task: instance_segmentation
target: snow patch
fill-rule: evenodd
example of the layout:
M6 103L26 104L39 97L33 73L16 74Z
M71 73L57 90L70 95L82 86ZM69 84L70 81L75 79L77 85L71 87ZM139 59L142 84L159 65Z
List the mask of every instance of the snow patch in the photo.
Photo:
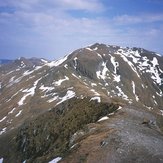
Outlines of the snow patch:
M114 81L119 82L120 82L120 75L116 76L114 76Z
M25 100L28 96L33 96L35 94L35 90L37 86L38 82L43 78L41 78L39 79L34 82L34 86L32 88L23 90L22 92L24 93L28 93L24 95L18 103L19 106L23 105Z
M156 66L160 65L158 63L158 61L156 57L155 56L151 62L153 65L154 66L150 66L150 70L146 71L150 73L151 73L152 76L151 77L157 84L161 85L162 83L162 78L161 80L159 71L162 72L163 72L160 68L158 72L158 70Z
M69 79L66 75L64 79L61 79L55 82L54 83L55 86L60 86L62 83L63 82L67 80L69 80Z
M51 99L47 101L50 103L58 99L58 96L55 96Z
M160 89L160 93L156 92L157 95L161 97L163 96L163 94L161 90Z
M7 127L4 128L0 130L0 135L1 135L6 132Z
M161 70L159 66L158 59L155 57L153 57L153 60L149 60L146 56L141 58L141 62L138 62L139 66L138 67L140 71L149 73L151 74L151 78L159 85L163 84L162 83L162 80L160 76L161 74L162 72L163 74L163 70Z
M48 61L44 59L42 59L40 60L44 63L48 63Z
M25 64L22 60L21 62L21 67L23 68L27 66Z
M109 71L106 65L108 63L106 62L102 62L101 68L100 69L102 70L98 70L96 73L98 79L103 79L104 81L107 77L107 72L109 72Z
M89 47L85 48L90 51L94 51L90 48Z
M57 163L63 158L60 157L58 157L54 159L49 162L50 163Z
M63 66L67 69L68 69L68 65L66 64Z
M0 161L0 163L3 163L3 158L1 158Z
M74 62L74 68L77 69L77 59L79 58L75 57L74 60L75 64Z
M98 122L103 121L109 119L109 117L105 116L103 117L102 118L98 120Z
M127 57L131 56L129 52L128 54L127 51L122 50L124 49L120 49L115 53L121 56L122 58L131 68L137 75L140 79L140 76L137 71L135 67L132 63L132 62L127 59Z
M97 52L97 56L101 58L103 57L98 53Z
M92 88L93 87L98 85L95 83L91 83Z
M8 114L12 114L16 109L17 108L13 108L9 113L8 111Z
M79 79L81 78L77 77L73 72L72 75L73 76L78 79Z
M126 100L129 100L127 95L125 95L121 88L118 86L116 86L116 87L119 92L117 95L121 97Z
M43 84L39 89L46 92L53 90L54 90L54 87L45 87Z
M137 102L139 101L139 97L136 95L135 86L135 82L133 80L132 82L133 94L134 94Z
M29 75L38 70L43 67L41 66L37 66L37 68L36 66L34 70L28 70L23 73L23 76L25 76Z
M96 47L92 50L96 50L94 51L98 50L98 47Z
M11 71L6 74L7 75L8 75L16 71Z
M109 116L116 114L113 112L109 114L107 115Z
M99 97L92 97L90 100L90 101L94 100L98 100L97 101L99 104L101 102L101 98Z
M76 95L74 91L70 90L69 89L64 97L59 97L59 98L61 101L56 104L56 105L60 104L65 101L74 97L76 96L74 95Z
M22 110L21 110L14 116L17 117L22 113Z
M159 56L160 58L161 56L161 54L155 53L155 55Z
M72 149L79 144L77 143L73 145L69 148Z
M158 105L157 101L155 100L153 100L155 105Z
M14 75L9 81L9 83L13 82L15 77Z
M146 87L142 84L141 83L142 88L144 88Z
M160 110L162 117L163 115L163 110Z
M133 54L134 54L134 56L138 57L142 57L141 56L138 50L136 50Z
M117 110L121 110L122 108L122 106L119 106Z
M89 90L94 93L96 96L100 96L100 94L93 89Z
M114 57L110 55L111 58L110 58L112 65L113 63L114 69L114 76L113 74L114 78L114 81L119 82L120 82L120 75L117 75L117 67L119 67L119 63L115 61L115 57Z
M65 57L56 61L52 61L52 62L45 64L51 68L52 67L56 67L60 65L67 60L68 56L65 56Z
M5 117L3 117L0 121L0 122L4 121L7 117L6 115Z
M11 78L8 85L7 84L7 88L11 86L16 83L20 82L23 77L23 76L20 77L14 80L14 78Z

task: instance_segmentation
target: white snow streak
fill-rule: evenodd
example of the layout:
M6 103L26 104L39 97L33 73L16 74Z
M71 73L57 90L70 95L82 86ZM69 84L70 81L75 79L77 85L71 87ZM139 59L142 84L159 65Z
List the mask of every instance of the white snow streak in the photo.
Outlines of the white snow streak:
M162 80L159 75L160 75L158 70L156 66L160 65L158 63L158 61L156 57L155 56L151 62L153 65L154 66L150 66L150 70L146 71L147 72L151 73L152 76L151 77L157 84L161 85L162 84ZM163 73L163 72L160 68L159 70L161 70L159 71Z
M74 60L75 64L74 65L75 70L77 67L77 57L75 57Z
M90 51L94 51L90 48L89 47L85 48Z
M162 117L163 115L163 110L160 110Z
M33 96L35 94L35 90L37 86L38 82L43 78L38 79L38 80L34 82L34 86L32 88L23 90L22 92L26 93L28 93L24 95L18 103L19 106L23 105L25 100L28 96Z
M0 135L1 135L6 132L7 127L6 129L6 127L0 130Z
M89 90L94 93L95 96L100 96L100 94L93 89Z
M58 99L58 96L55 96L51 99L47 101L50 103Z
M22 113L22 110L21 110L14 116L17 117Z
M31 74L41 68L42 68L42 66L38 66L36 67L35 68L35 69L30 71L30 70L25 71L23 74L23 76L26 76Z
M122 106L119 106L117 110L121 110L122 108Z
M98 85L95 83L91 83L92 88L93 87Z
M68 65L66 64L63 66L67 69L68 69Z
M114 81L119 82L120 82L120 75L117 75L117 68L119 65L119 63L115 61L115 57L114 57L110 55L111 59L110 58L112 65L113 63L114 69L114 76L113 74L114 78Z
M65 57L56 61L52 61L52 62L45 64L50 67L55 67L60 65L67 60L68 56L65 56Z
M118 86L116 86L116 87L119 92L117 95L121 97L126 100L129 100L127 95L125 95L121 88Z
M94 51L98 50L98 47L96 47L92 50L96 50Z
M5 117L3 117L0 121L0 122L4 121L7 117L6 115Z
M50 163L57 163L63 158L60 157L58 157L54 159L49 162Z
M131 68L137 75L140 79L140 76L137 71L136 69L132 63L132 62L127 59L128 55L129 54L131 54L126 52L122 49L119 49L116 54L120 55L123 59L124 61L128 63L128 64Z
M44 63L48 63L48 61L44 59L42 59L40 60Z
M96 73L98 79L103 79L104 81L107 77L107 72L109 72L109 71L106 65L108 63L106 62L107 63L103 62L102 61L101 70L98 70Z
M90 100L90 101L94 100L98 100L97 101L99 104L101 102L101 98L99 97L92 97Z
M0 163L3 163L3 158L1 158L0 161Z
M54 90L54 87L45 87L43 84L39 89L46 92L53 90Z
M105 116L103 117L102 118L98 120L98 122L103 121L109 119L109 117Z
M16 109L17 108L13 108L9 113L8 111L8 114L12 114Z
M69 80L69 79L66 75L64 79L61 79L55 82L54 83L55 86L60 86L62 83L63 82L67 80Z
M136 101L139 101L139 99L137 95L136 94L135 88L135 84L133 80L132 82L133 94L135 95Z
M73 90L68 90L65 96L63 97L59 97L60 100L62 100L55 105L57 105L65 101L74 97L75 96L75 92L71 91Z
M73 76L78 79L79 79L81 78L77 77L73 72L72 75Z

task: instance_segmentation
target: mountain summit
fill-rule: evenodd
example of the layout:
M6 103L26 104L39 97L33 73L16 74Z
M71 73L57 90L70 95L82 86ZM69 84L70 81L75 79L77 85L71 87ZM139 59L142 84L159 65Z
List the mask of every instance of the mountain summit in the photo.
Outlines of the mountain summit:
M96 44L83 48L77 50L59 60L50 62L42 59L30 59L21 58L11 63L0 66L0 124L1 128L0 135L0 145L3 146L0 155L3 159L9 161L16 160L33 162L44 162L49 161L54 157L60 156L61 161L76 162L99 162L102 157L102 162L125 162L129 161L136 162L145 162L150 160L159 162L163 161L163 152L161 145L163 146L162 128L163 116L163 57L156 53L140 48L132 48L115 46L96 43ZM4 145L7 139L12 141L6 144L17 148L13 151L8 151ZM99 154L99 159L90 151L85 148L95 150L95 154ZM13 134L16 139L16 144L12 142ZM157 151L150 149L152 147L157 148ZM90 142L95 141L95 146ZM135 157L140 154L140 159ZM100 109L96 112L92 109ZM100 145L96 148L96 146L100 141ZM138 150L133 152L134 147ZM152 141L154 137L156 144ZM158 156L151 156L151 153ZM76 151L72 151L75 146ZM47 142L45 144L45 136ZM128 156L121 156L123 154ZM43 132L46 131L47 135Z

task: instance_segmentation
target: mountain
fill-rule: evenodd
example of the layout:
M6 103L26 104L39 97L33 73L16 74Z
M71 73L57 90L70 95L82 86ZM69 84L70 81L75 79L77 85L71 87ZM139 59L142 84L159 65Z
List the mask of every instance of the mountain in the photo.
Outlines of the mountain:
M47 162L55 158L63 162L163 162L163 126L163 57L156 53L140 48L133 48L114 46L96 43L96 44L83 48L77 50L57 61L47 61L43 59L32 59L20 58L8 64L0 66L0 145L1 146L0 157L5 162L24 162Z
M13 61L13 60L4 59L0 59L0 65L9 63Z

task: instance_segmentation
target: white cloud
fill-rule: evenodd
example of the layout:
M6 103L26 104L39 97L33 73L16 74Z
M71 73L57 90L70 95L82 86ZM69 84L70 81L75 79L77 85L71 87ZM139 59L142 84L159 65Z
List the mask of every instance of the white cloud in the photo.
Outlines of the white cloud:
M104 9L104 7L102 3L98 0L56 0L55 3L57 2L58 6L62 7L67 10L68 9L73 10L71 9L79 10L94 11L100 11Z
M87 17L85 14L85 17L76 17L72 15L69 15L69 10L73 10L91 12L102 12L105 8L102 4L100 0L30 0L5 0L4 2L0 1L0 6L7 6L15 8L15 12L9 13L5 12L0 14L0 24L1 28L0 31L1 35L0 42L2 42L1 46L7 47L8 45L13 48L15 48L15 52L20 53L20 55L25 51L28 56L31 52L31 56L41 55L46 58L48 53L49 54L53 56L47 58L59 58L59 55L63 55L69 51L96 42L103 42L109 44L117 44L125 46L139 46L147 48L152 46L154 49L158 49L159 44L155 44L163 41L163 37L160 37L163 32L163 27L159 24L158 28L154 28L150 23L161 22L163 21L163 14L122 15L115 17ZM3 52L7 51L10 48L4 48ZM148 25L144 26L142 25L149 23ZM56 54L54 56L51 54Z
M3 1L0 1L0 6L14 7L17 9L24 10L41 9L48 7L48 9L50 8L55 10L55 9L68 10L82 10L90 12L98 12L103 11L105 7L104 6L100 1L101 0L20 0L7 0Z
M14 7L16 9L21 9L25 10L26 9L30 9L34 7L35 7L35 5L39 4L39 1L41 0L20 0L22 1L18 0L6 0L4 1L0 1L0 6L3 7Z
M125 24L123 25L129 24L148 23L159 22L163 22L163 14L145 14L141 15L121 15L114 18L113 21L118 24Z

